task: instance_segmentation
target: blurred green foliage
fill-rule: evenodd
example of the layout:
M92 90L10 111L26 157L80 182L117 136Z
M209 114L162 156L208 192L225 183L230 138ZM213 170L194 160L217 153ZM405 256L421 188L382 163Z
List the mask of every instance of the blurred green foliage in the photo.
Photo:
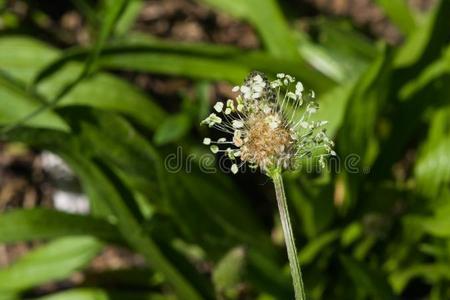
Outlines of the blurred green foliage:
M74 47L62 51L50 43L19 32L27 26L4 8L0 13L4 31L0 37L0 115L1 137L4 142L20 142L36 149L47 149L61 156L77 174L90 201L90 216L73 215L45 209L17 210L0 215L0 243L39 240L50 241L0 272L0 299L22 299L33 287L63 279L84 268L106 244L118 244L140 253L148 263L148 270L127 270L116 273L117 289L101 285L83 286L40 298L48 300L63 299L292 299L292 294L285 253L276 238L280 228L277 220L272 191L254 179L232 178L222 173L204 174L195 163L190 171L173 174L164 168L164 158L182 145L185 155L205 153L198 145L202 135L197 122L207 113L210 87L217 81L240 83L249 71L256 69L273 76L278 72L290 73L316 91L321 108L318 118L329 120L328 131L335 137L340 163L330 162L330 170L312 174L300 173L286 174L286 185L309 299L450 299L450 1L442 0L424 15L410 9L403 0L375 0L406 38L402 45L392 46L365 36L347 22L321 17L311 21L315 36L294 29L276 0L200 1L252 25L262 41L263 50L244 50L230 46L161 40L133 30L133 25L142 6L143 1L103 0L94 5L89 1L72 1L89 23L95 42L90 48ZM163 108L165 99L155 99L121 76L123 70L190 78L196 95L185 96L179 112L168 112ZM356 172L344 167L344 160L352 154L360 158L353 163ZM201 264L209 264L211 271L198 270ZM160 279L149 282L157 274Z

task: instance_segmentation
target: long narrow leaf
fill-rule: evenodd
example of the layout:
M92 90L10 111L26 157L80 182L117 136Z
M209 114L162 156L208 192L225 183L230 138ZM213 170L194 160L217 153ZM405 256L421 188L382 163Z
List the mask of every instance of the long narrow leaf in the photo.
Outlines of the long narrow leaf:
M160 295L155 293L135 292L127 292L113 291L104 290L96 288L82 288L78 289L73 289L68 291L62 292L47 296L38 298L37 300L112 300L116 299L139 300L175 300L174 296L170 296Z
M102 244L95 239L90 237L69 237L54 241L34 251L27 254L14 264L0 271L0 291L20 291L45 283L55 280L60 280L65 278L74 272L79 270L87 264L102 248Z
M26 241L42 239L50 239L73 235L87 235L95 237L101 240L113 242L121 242L122 240L116 228L106 221L86 216L76 215L45 209L31 209L29 210L17 210L0 215L0 243L8 243L22 241Z
M277 1L273 0L248 0L232 1L210 0L200 0L206 3L217 8L225 11L237 17L247 20L254 25L261 35L262 38L269 51L275 56L280 57L299 58L296 42L292 32L278 5Z
M376 3L381 6L384 11L394 24L398 26L403 33L408 34L412 33L416 28L416 23L413 15L410 8L408 6L407 2L403 0L376 0Z

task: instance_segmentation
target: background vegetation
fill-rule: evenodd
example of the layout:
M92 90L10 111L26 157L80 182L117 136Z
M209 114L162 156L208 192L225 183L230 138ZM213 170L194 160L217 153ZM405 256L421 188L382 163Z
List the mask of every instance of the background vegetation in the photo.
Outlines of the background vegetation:
M146 1L105 0L99 1L27 1L29 12L22 16L11 8L17 1L1 1L0 72L0 121L3 146L23 144L36 151L45 149L59 155L76 174L90 202L90 215L72 214L48 208L10 209L0 214L0 242L6 244L46 240L0 271L0 299L263 299L291 299L293 294L272 189L265 178L257 174L206 174L201 172L195 158L190 172L169 173L164 167L164 158L182 146L183 155L195 154L197 159L208 150L200 144L205 132L198 123L208 112L214 97L225 97L230 86L241 82L251 70L257 69L273 77L278 72L291 73L316 92L321 108L318 118L330 121L328 131L336 140L336 151L342 160L339 170L335 161L325 172L284 174L309 299L450 299L450 1L439 0L426 12L415 11L402 0L378 0L374 3L398 29L400 38L391 43L352 23L349 19L313 14L298 21L294 1L258 0L201 0L200 4L248 24L257 35L260 47L250 49L213 43L192 43L156 38L135 26ZM86 266L108 245L116 245L137 252L146 263L116 270L100 271ZM164 97L135 84L136 73L169 82L173 78L185 78L189 84L177 89L175 97ZM88 38L84 43L72 40L52 20L65 9L78 11ZM342 161L351 154L359 155L356 173L342 167ZM83 271L85 280L61 284L76 271ZM48 282L57 282L52 289L37 289Z

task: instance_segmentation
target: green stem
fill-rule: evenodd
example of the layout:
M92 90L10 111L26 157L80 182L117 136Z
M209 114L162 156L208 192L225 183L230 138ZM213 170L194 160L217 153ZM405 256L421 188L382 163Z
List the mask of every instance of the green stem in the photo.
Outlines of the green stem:
M295 295L295 300L306 300L305 291L303 283L301 270L296 247L291 223L284 188L282 176L280 171L273 171L270 175L273 180L275 187L276 195L280 217L286 245L290 267L294 287Z

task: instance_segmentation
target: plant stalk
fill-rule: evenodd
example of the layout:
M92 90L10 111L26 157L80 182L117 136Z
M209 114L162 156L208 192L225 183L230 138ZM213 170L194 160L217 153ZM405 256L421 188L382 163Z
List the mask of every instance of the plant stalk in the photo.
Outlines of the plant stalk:
M291 223L289 213L283 182L282 176L280 171L275 171L271 173L271 177L274 183L275 187L277 201L284 237L287 250L291 273L295 294L295 300L306 300L305 291L303 282L302 278L302 274L295 242Z

